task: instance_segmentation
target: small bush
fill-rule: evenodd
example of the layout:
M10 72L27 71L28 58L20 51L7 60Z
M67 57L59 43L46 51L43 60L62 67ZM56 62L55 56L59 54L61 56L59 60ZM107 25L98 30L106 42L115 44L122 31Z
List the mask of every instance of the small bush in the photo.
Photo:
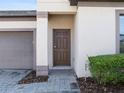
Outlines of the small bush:
M110 83L111 84L124 83L124 54L116 54L114 55L105 55L99 56L89 57L90 65L90 70L92 74L92 75L99 83L100 84L106 84Z

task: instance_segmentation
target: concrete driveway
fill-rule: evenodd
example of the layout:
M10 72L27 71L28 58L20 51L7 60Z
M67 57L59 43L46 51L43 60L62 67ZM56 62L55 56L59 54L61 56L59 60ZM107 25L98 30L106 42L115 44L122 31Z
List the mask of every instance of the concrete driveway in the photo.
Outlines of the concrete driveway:
M49 77L50 75L48 82L39 83L25 84L18 84L19 79L20 80L28 74L31 70L0 70L0 93L80 93L80 91L78 87L76 82L76 78L74 76L73 72L71 70L63 71L51 71Z

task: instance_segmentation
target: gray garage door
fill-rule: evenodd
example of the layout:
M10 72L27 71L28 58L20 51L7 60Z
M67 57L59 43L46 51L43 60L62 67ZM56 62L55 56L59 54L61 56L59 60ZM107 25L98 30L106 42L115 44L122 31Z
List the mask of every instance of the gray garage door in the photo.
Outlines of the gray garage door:
M15 32L11 31L9 32L0 32L0 70L1 68L22 69L31 69L33 66L33 43L32 45L33 37L33 32L26 32L28 31L24 32L23 31L21 32Z

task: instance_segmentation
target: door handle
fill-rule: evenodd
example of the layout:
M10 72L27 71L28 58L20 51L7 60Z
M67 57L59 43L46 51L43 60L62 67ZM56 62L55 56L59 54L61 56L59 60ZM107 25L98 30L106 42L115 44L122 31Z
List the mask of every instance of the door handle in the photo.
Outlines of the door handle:
M53 47L56 48L55 44Z

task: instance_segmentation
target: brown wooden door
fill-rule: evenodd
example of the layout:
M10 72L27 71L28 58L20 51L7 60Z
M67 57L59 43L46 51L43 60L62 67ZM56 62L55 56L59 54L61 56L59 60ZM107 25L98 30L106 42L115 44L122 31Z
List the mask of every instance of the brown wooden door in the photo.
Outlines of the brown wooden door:
M71 44L70 39L70 30L68 29L54 29L53 32L53 60L54 66L70 66L70 49L71 51L70 44L71 46L70 42Z

